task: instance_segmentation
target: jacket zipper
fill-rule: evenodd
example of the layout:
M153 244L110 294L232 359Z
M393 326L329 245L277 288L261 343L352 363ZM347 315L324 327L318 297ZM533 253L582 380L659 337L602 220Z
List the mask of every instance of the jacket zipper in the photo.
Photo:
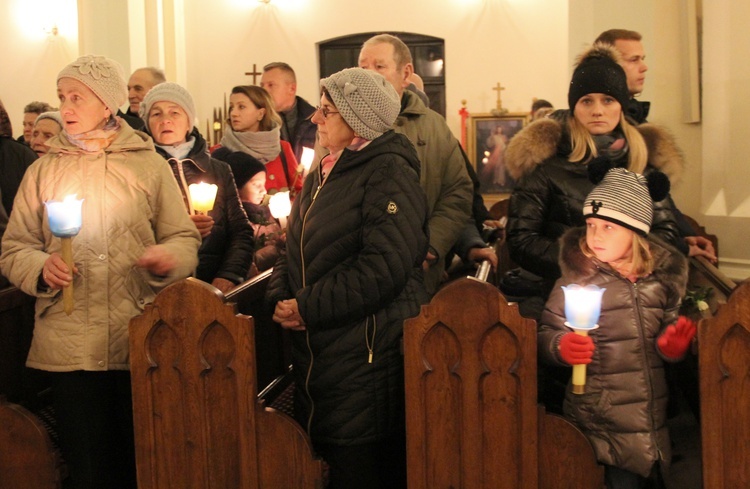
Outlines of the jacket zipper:
M373 323L373 331L371 336L372 337L368 336L369 328L369 317L366 318L365 331L365 341L366 347L368 351L368 363L372 365L374 353L375 339L377 328L377 326L375 314L372 315Z
M637 320L638 332L643 346L642 351L642 356L646 372L645 377L647 381L650 394L648 402L649 406L649 416L651 424L651 431L650 435L660 461L665 459L657 439L655 421L653 413L654 393L653 383L650 366L648 362L648 357L646 353L646 340L643 328L643 320L640 309L640 305L638 287L638 283L633 283L626 279L631 285L631 290L633 295Z
M309 384L314 361L314 355L311 347L309 330L305 327L306 343L310 357L310 361L305 378L305 393L310 403L310 411L306 425L306 430L309 435L311 432L311 427L315 409L315 404L309 389ZM302 229L300 239L300 256L302 272L302 287L306 286L306 268L304 256L304 239L306 220L325 181L321 181L312 197L311 203L303 217Z

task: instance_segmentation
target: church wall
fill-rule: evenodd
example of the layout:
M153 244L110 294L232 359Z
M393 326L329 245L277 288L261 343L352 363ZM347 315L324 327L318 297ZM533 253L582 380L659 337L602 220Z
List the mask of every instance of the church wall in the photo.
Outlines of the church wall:
M496 106L496 92L491 88L501 82L503 106L511 111L528 111L532 97L546 98L558 107L567 106L567 86L575 56L603 30L623 26L643 33L649 71L642 99L652 101L650 121L669 128L685 153L686 172L672 192L680 208L720 237L722 269L735 279L750 276L750 252L742 239L750 225L747 184L750 167L743 162L749 146L745 107L750 101L747 66L741 62L750 32L746 28L750 7L742 0L719 0L702 5L704 16L701 121L687 123L684 96L690 88L683 70L686 62L684 7L702 0L632 0L571 0L567 2L547 0L385 0L356 4L342 0L273 0L268 5L252 0L109 0L105 4L92 0L4 0L0 9L0 45L4 47L4 69L0 71L0 96L10 114L17 137L21 132L21 108L32 99L56 102L54 79L60 68L82 53L97 53L117 58L128 72L143 65L161 65L171 79L185 85L195 97L201 131L232 86L253 81L243 74L272 61L287 61L297 70L300 94L315 106L318 99L318 65L316 43L359 32L409 31L445 39L447 123L457 136L459 132L458 110L465 99L470 113L486 113ZM52 17L60 30L57 37L43 33L41 26L49 24Z

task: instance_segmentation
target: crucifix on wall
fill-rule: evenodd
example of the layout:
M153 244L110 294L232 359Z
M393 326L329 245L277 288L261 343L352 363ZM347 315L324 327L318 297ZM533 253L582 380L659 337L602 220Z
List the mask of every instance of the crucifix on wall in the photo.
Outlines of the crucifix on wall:
M498 82L495 87L491 88L497 92L497 97L496 108L492 110L492 114L499 115L507 113L508 111L502 107L501 95L501 91L506 89L506 87L501 86L500 82Z
M253 81L252 83L253 85L257 85L257 77L263 74L262 73L262 72L257 71L257 68L255 63L254 62L253 67L251 72L245 72L244 74L247 76L251 76L253 77Z

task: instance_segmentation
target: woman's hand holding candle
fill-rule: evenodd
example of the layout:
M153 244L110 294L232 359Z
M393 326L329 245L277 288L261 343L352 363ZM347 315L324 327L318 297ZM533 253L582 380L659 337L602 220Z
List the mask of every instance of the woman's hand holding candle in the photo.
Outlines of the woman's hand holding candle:
M214 220L211 216L207 215L196 214L190 216L191 219L196 226L203 240L210 234L214 224Z
M74 265L72 273L60 254L56 253L52 253L48 259L46 260L42 270L42 277L44 281L51 289L56 290L69 286L73 280L73 275L78 273L78 269Z

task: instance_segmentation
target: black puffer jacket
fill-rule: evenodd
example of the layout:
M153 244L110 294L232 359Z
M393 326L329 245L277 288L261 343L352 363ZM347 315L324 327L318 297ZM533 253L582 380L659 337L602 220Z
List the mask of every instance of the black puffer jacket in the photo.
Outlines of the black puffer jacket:
M583 201L595 185L589 180L586 164L568 161L571 149L565 124L549 118L536 121L520 132L512 139L506 151L505 160L510 174L518 182L510 198L507 236L511 259L523 268L546 279L549 287L560 275L558 261L560 248L558 240L567 229L585 225L582 212ZM673 183L680 177L684 164L681 154L670 134L647 123L637 127L646 141L649 157L649 166L665 173ZM680 238L670 203L668 198L654 205L654 216L651 233L673 246L679 246ZM612 166L627 167L627 154L620 159L610 162Z
M581 285L593 284L606 289L603 296L598 329L589 332L595 346L592 362L587 366L585 394L579 395L568 389L564 407L566 413L586 435L594 447L599 462L620 467L647 477L655 461L669 464L670 446L666 420L668 393L664 370L664 360L657 348L656 340L664 329L676 321L681 298L685 292L687 277L687 259L674 249L650 236L649 245L654 261L654 272L634 283L615 272L607 265L584 256L578 244L580 237L585 235L585 228L575 228L563 235L561 260L563 275L554 286L541 319L538 337L538 351L541 361L565 366L558 353L561 336L571 331L565 325L563 286L575 283Z
M373 442L404 428L403 360L400 350L404 319L416 315L421 304L428 301L421 274L421 265L428 247L426 198L419 182L419 161L413 146L405 136L389 131L358 151L345 150L323 183L318 169L306 178L303 189L294 202L287 229L287 252L276 263L267 294L272 305L283 299L296 298L307 331L293 332L293 362L296 379L295 415L317 443L348 445Z
M199 250L199 264L196 271L196 278L209 283L216 278L222 278L238 284L244 281L253 259L253 230L242 206L230 167L225 163L210 157L205 140L195 128L189 136L195 138L196 142L186 159L179 160L171 156L160 147L156 147L157 152L168 161L182 193L186 208L188 210L188 184L204 182L218 185L214 208L207 213L214 219L214 225L209 235L203 240Z

